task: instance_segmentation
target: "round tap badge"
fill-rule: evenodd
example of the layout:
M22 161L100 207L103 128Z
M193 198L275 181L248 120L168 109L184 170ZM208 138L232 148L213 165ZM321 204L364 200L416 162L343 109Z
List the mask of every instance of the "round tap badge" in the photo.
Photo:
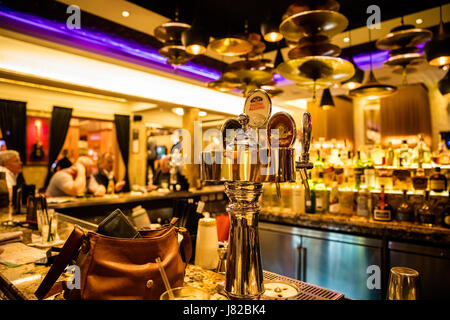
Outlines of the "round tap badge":
M263 90L259 89L255 89L249 93L246 99L244 107L244 113L249 116L249 126L253 128L263 128L270 116L272 109L272 105L271 100L268 94Z
M267 126L268 138L269 145L273 142L271 141L272 135L272 130L278 130L278 147L291 147L295 141L296 137L296 127L294 119L286 112L277 112L270 118Z

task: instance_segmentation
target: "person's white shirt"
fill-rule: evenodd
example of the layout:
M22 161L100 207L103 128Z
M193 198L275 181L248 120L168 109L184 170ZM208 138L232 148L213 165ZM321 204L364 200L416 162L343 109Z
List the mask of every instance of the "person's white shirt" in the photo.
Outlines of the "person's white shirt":
M15 174L7 168L2 166L0 166L0 172L5 172L6 180L8 188L12 189L16 184L17 182L17 175Z

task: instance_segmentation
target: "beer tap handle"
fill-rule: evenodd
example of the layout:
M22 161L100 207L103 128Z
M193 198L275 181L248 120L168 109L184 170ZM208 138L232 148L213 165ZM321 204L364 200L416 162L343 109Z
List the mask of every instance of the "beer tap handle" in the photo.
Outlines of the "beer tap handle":
M304 112L302 120L302 152L299 160L296 164L296 169L300 171L300 176L304 185L305 189L306 199L310 201L310 190L309 186L308 181L307 169L313 169L313 164L309 160L309 152L311 140L311 134L312 130L311 117L310 113Z
M306 112L303 114L302 123L302 155L301 162L305 163L305 164L309 162L309 153L311 138L312 126L311 121L311 117L310 113Z

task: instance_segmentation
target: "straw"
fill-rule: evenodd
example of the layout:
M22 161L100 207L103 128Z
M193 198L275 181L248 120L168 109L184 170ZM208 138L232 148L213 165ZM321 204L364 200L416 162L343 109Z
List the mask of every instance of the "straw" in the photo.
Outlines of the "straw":
M174 300L174 297L166 274L163 268L161 262L161 260L158 256L155 261L158 265L159 270L161 274L164 284L171 300Z

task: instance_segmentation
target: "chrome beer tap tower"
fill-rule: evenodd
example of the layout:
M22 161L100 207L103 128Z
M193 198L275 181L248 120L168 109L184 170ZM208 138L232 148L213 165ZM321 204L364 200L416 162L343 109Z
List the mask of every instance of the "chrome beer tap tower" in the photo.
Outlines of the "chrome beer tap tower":
M264 90L256 89L249 93L245 102L244 111L238 118L227 120L222 127L223 149L202 152L201 176L204 181L225 181L225 191L230 201L227 207L227 211L230 217L230 226L225 287L225 291L231 299L257 299L264 293L263 276L259 241L258 224L260 208L258 200L262 193L262 183L276 183L279 191L279 183L286 182L295 182L297 168L300 172L307 194L309 198L309 189L306 170L314 166L309 161L309 148L311 136L311 116L306 111L303 115L302 142L303 150L299 161L295 163L295 154L293 146L296 135L296 128L294 120L288 113L280 112L271 115L271 99Z

